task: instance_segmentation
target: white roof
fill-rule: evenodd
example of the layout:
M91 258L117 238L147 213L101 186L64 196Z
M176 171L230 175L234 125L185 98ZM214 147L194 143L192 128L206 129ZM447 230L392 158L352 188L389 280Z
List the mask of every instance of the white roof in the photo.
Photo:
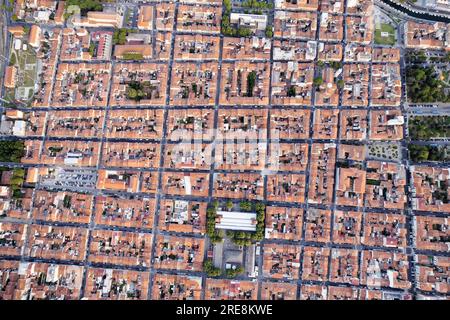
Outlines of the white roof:
M22 120L18 120L14 122L13 133L13 135L18 136L25 136L26 130L26 122Z
M38 11L36 17L37 20L46 21L48 21L50 18L50 12L48 11Z
M21 48L22 42L20 39L15 39L14 42L14 48L15 50L19 50Z
M10 188L7 186L0 186L0 196L5 197L7 196Z
M230 19L233 20L237 19L256 20L262 22L266 22L267 20L267 16L265 15L248 14L244 13L240 13L232 12L230 16Z
M217 214L221 222L216 223L216 228L221 229L235 230L248 231L256 231L256 213L251 212L219 211L218 210Z
M185 190L186 195L191 195L192 193L192 188L190 178L190 176L184 176L184 180Z

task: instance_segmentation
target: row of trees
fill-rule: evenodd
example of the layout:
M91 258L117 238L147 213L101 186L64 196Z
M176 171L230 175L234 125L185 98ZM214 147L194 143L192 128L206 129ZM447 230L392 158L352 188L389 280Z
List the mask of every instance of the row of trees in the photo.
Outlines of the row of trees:
M407 52L406 57L407 63L412 64L419 64L426 63L428 60L433 63L446 63L450 62L450 53L446 53L445 55L439 56L430 56L428 59L424 50L411 50Z
M264 236L265 205L260 202L254 203L247 201L241 201L240 204L240 210L246 212L256 211L256 215L257 223L255 232L237 231L228 230L227 235L235 244L245 246L249 246L254 241L259 241L263 240Z
M244 268L242 266L238 266L234 269L227 269L225 272L226 277L231 278L233 278L243 273L244 272Z
M255 232L234 231L230 230L225 234L236 244L239 245L249 246L254 241L261 241L264 237L265 205L260 202L254 203L247 201L243 201L239 203L241 211L248 212L256 211L256 215L257 223ZM223 230L217 229L215 227L217 215L217 210L219 207L219 203L216 199L207 209L207 220L206 224L207 234L211 240L212 243L218 243L222 241L225 235ZM233 203L231 201L227 201L225 205L228 210L231 211L233 207Z
M4 11L13 12L14 8L14 2L16 1L12 0L8 0L9 4L9 6L8 7L6 3L2 3L0 6L0 9ZM15 21L17 20L17 15L12 15L16 17L16 20L12 19Z
M219 268L214 267L213 263L211 259L208 259L204 261L203 265L203 269L207 274L208 276L212 276L212 277L216 276L220 276L222 273L221 269Z
M207 274L209 276L214 277L221 276L223 273L221 269L214 266L212 259L208 259L204 261L203 265L203 269ZM225 270L225 276L229 278L233 278L243 273L244 272L244 268L242 266L238 266L234 269L229 269Z
M251 29L243 27L234 28L231 26L230 19L230 13L225 12L223 16L222 23L221 21L222 32L225 36L229 36L236 37L236 36L243 37L248 37L252 35L253 33Z
M206 215L207 219L206 224L207 234L210 239L212 243L218 243L223 241L224 234L223 230L216 230L215 227L215 221L217 217L217 210L219 206L219 203L216 199L207 209Z
M267 1L255 0L247 0L242 3L242 6L247 8L254 9L271 9L272 7L272 3Z

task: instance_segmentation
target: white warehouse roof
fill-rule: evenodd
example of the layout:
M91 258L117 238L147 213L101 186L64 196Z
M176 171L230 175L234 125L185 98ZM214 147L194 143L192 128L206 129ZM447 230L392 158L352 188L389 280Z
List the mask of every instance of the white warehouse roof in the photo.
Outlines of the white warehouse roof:
M216 228L221 229L233 230L248 231L256 231L256 213L248 212L222 211L218 211L217 214L218 218L218 222L216 224Z

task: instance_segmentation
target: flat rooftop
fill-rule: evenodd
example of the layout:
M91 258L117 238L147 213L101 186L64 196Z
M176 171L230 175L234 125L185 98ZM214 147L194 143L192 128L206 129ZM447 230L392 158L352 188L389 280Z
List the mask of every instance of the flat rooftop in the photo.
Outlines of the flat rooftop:
M250 212L245 212L223 211L217 211L218 218L217 219L216 228L221 229L235 230L248 231L256 231L256 213Z

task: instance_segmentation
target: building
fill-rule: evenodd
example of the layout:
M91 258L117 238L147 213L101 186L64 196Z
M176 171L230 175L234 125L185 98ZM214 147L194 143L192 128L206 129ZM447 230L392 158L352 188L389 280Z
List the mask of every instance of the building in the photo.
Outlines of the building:
M407 48L426 49L443 49L450 50L449 39L449 25L444 23L439 22L431 23L420 23L412 21L408 21L405 25L405 44Z
M24 112L19 110L16 110L10 109L6 111L6 117L10 119L16 120L21 119L23 119L24 115Z
M256 231L256 213L242 212L218 211L217 214L218 218L216 220L216 228L221 229L237 230L246 231Z
M24 33L25 33L24 30L23 26L18 25L16 26L12 26L8 27L8 31L15 37L19 38L23 37Z
M7 88L15 88L17 76L17 68L14 66L7 66L5 70L5 75L4 86Z
M65 1L58 1L57 8L54 19L55 23L61 25L64 23L65 19L64 15L65 9Z
M93 27L108 27L121 28L123 23L123 16L116 12L115 11L111 12L97 12L91 11L87 13L87 18L82 18L74 19L72 23L76 26Z
M31 30L30 28L29 45L35 48L38 48L40 45L41 32L41 28L37 25L32 25Z
M21 120L18 120L14 122L13 131L13 135L16 136L25 136L26 134L26 128L27 124L25 121Z
M138 45L131 44L129 45L117 45L115 46L114 55L116 58L122 59L127 57L127 55L131 55L142 56L143 59L150 59L152 55L152 46L150 45Z
M113 44L113 33L111 32L98 31L96 32L91 33L91 41L95 46L96 44L96 58L102 60L109 60L111 57L112 50Z
M265 30L267 26L267 16L265 15L244 14L242 13L231 13L230 18L230 23L232 24L236 24L240 27L247 27L253 30L253 31L260 30Z
M89 24L100 26L120 27L122 23L122 18L118 13L114 12L111 13L107 12L87 12L87 17Z
M26 183L37 183L39 176L39 168L29 168L27 172L26 179Z
M11 188L7 186L0 186L0 197L5 198L10 196L11 194Z
M137 25L139 29L146 30L152 30L153 20L153 6L143 6L139 8L139 15Z

